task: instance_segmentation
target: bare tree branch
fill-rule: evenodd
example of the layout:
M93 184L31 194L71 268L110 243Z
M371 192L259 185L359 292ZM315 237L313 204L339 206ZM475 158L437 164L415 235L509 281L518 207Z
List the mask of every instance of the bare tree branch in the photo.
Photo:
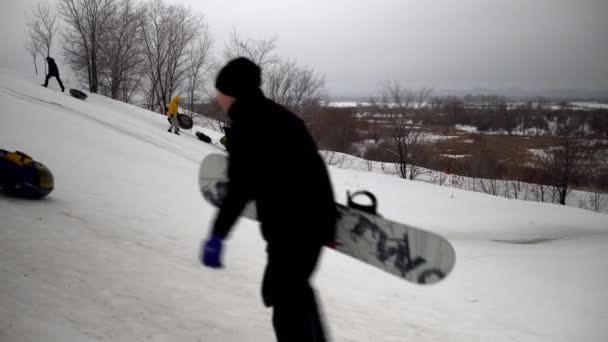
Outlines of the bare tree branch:
M391 150L396 157L395 168L396 173L401 177L407 179L415 179L422 174L423 169L417 166L417 162L421 160L424 154L423 145L426 143L420 126L411 119L410 111L416 109L422 108L430 95L431 91L427 89L423 89L417 92L405 89L398 82L394 81L385 85L381 92L382 106L389 114L389 130L391 145Z
M199 38L201 29L206 28L203 16L190 10L182 5L166 5L160 0L155 0L148 6L145 17L140 21L143 38L149 89L147 93L147 104L151 110L158 109L163 113L171 96L182 88L182 83L186 80L188 61L188 50L194 41Z
M272 38L258 40L250 38L244 38L239 35L234 27L230 38L225 47L224 55L227 61L239 57L245 57L251 60L258 65L259 65L262 70L267 70L270 66L280 62L280 58L276 55L275 51L277 47L278 36L270 37Z
M39 2L27 16L27 22L30 38L36 41L45 57L49 57L53 48L58 28L57 16L50 6L48 2Z
M266 72L264 86L265 91L267 96L276 102L284 106L293 112L299 115L303 115L309 107L315 107L324 97L324 91L325 81L324 77L315 74L314 69L298 66L295 62L289 61L285 61L274 65Z
M589 140L580 137L579 125L568 119L557 123L557 132L558 137L557 144L546 150L545 153L537 157L536 163L538 167L549 175L551 184L555 190L554 196L556 195L560 204L565 205L566 198L570 191L571 184L573 180L582 176L589 168L590 154L591 148Z
M24 47L32 57L35 69L35 74L38 75L37 62L37 57L42 54L41 52L41 48L37 41L33 39L29 38L27 42Z
M34 59L35 71L37 75L37 67L36 58L39 54L43 57L49 57L53 48L58 28L57 15L51 8L47 2L39 2L27 15L26 13L29 40L26 46L26 49ZM47 66L45 62L45 74Z
M230 40L225 47L224 56L228 59L239 57L246 57L260 66L263 73L263 88L267 97L280 104L302 117L306 117L311 111L318 110L320 101L325 98L325 77L316 74L313 68L299 66L296 62L279 58L275 51L277 47L278 37L258 40L250 38L243 38L233 29Z
M106 39L100 42L100 59L99 66L100 81L99 85L101 94L129 103L133 95L141 85L143 57L143 50L141 46L141 33L139 22L144 14L144 8L140 6L133 6L131 0L118 0L117 9L108 21Z
M66 30L63 35L64 41L64 54L73 71L82 79L88 81L89 89L92 93L97 93L99 86L100 57L103 43L106 39L110 39L108 34L112 31L110 25L113 17L117 9L117 0L60 0L59 5L59 11L66 25Z
M200 37L193 43L188 52L187 75L187 83L186 88L188 95L188 100L190 115L192 118L194 115L194 106L195 104L205 92L206 78L214 66L214 62L211 56L211 49L213 45L213 40L210 34L206 22L201 29Z

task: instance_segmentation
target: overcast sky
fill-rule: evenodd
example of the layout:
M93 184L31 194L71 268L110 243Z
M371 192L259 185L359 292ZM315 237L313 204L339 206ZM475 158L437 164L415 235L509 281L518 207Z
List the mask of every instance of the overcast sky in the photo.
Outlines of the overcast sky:
M379 85L388 80L396 80L411 88L425 87L460 90L483 88L495 89L518 88L530 90L580 88L608 91L608 0L304 0L169 0L186 4L205 14L216 43L216 53L220 55L225 41L234 26L241 35L259 39L279 35L279 54L314 68L325 76L329 90L335 95L364 95L375 91ZM37 0L0 0L0 66L33 73L32 62L22 46L25 39L25 13Z

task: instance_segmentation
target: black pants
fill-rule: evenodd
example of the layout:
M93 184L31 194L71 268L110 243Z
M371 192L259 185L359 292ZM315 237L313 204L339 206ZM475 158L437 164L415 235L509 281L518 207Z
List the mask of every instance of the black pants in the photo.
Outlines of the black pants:
M46 76L45 83L42 85L46 87L48 86L49 79L52 77L55 77L62 90L62 92L64 91L64 87L62 82L58 74L49 74Z
M262 288L262 296L266 307L273 307L273 325L278 342L326 342L322 321L314 291L309 281L318 261L322 246L312 244L306 246L297 242L297 246L289 246L278 248L269 245L268 254L268 262L264 276Z

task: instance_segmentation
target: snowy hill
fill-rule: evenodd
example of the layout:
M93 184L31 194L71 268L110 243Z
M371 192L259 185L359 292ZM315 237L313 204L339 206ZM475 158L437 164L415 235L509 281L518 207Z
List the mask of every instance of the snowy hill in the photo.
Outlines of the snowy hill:
M93 94L84 102L56 90L42 88L39 81L0 69L0 148L25 151L48 166L55 175L56 188L47 200L35 202L0 197L0 341L273 341L270 312L260 304L259 285L265 260L263 241L254 222L242 219L227 245L224 271L201 268L196 258L199 243L206 233L215 210L202 199L197 188L198 163L208 154L220 151L215 146L204 144L188 133L178 136L165 132L168 127L165 117ZM608 312L608 216L569 207L505 199L360 171L331 168L331 174L337 196L343 202L346 190L369 189L379 197L379 211L391 219L407 222L446 235L456 247L457 259L455 270L443 283L428 287L415 286L332 251L326 251L315 279L334 341L607 341Z

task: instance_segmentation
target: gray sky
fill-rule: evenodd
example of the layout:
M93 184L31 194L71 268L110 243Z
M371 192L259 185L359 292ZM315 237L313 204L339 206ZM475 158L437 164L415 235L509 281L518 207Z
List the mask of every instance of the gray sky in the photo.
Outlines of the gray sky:
M309 66L326 75L327 85L333 95L364 95L372 93L386 80L396 80L411 88L424 87L460 90L483 88L495 89L520 88L529 90L583 88L608 91L608 0L305 0L169 0L187 4L205 14L216 42L216 53L220 55L225 41L234 26L241 35L260 39L279 35L279 54ZM0 66L32 72L32 62L23 48L25 37L24 12L35 4L36 0L0 0L1 25L0 40Z

